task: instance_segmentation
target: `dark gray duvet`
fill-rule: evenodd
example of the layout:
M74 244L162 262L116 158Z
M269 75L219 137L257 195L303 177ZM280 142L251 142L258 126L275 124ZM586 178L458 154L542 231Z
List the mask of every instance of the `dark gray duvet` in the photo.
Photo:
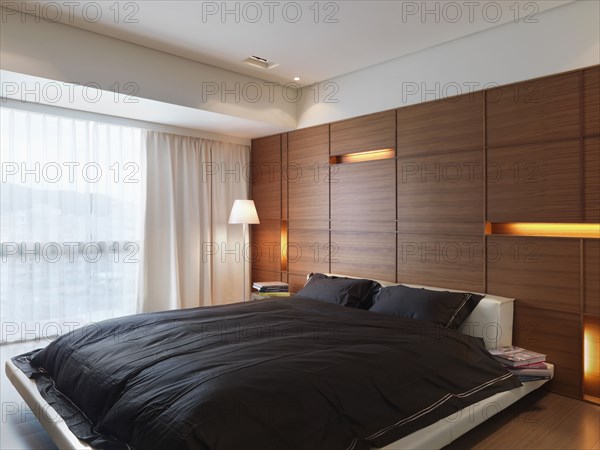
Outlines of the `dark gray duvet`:
M74 434L97 448L107 449L316 450L366 449L385 445L498 392L517 387L521 384L486 352L482 341L439 326L296 297L287 299L265 300L238 304L128 316L91 325L62 336L44 349L12 359L24 372L35 379L43 396L65 419Z

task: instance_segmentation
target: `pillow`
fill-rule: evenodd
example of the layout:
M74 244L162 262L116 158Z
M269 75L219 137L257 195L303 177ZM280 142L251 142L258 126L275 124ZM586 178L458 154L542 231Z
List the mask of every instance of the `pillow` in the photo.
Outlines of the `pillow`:
M374 301L374 305L368 310L384 314L401 317L406 317L438 324L451 329L458 329L484 296L470 293L428 290L424 288L411 288L401 285L382 288Z
M369 309L373 303L373 298L381 288L380 284L372 280L364 279L356 279L328 276L318 273L311 275L307 283L296 295L302 297L313 299L329 303L333 303L346 306L364 309Z

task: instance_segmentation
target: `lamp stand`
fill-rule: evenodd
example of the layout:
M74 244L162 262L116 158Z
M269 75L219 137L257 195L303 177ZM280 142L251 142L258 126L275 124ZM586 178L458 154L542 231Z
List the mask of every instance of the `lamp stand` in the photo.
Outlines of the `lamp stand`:
M242 258L243 272L243 299L244 303L247 300L246 295L246 288L247 286L245 274L246 261L245 252L245 247L247 232L248 224L244 223L243 226L243 236L241 254Z
M243 224L243 239L241 252L243 268L243 301L247 301L246 287L247 289L246 274L246 262L247 262L245 253L246 247L246 238L248 234L248 224L260 224L254 201L242 199L236 199L232 207L228 223L231 224Z

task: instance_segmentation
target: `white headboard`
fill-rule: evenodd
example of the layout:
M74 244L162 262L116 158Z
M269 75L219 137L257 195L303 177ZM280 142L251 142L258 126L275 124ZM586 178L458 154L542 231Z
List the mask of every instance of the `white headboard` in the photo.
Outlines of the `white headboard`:
M487 349L492 349L512 344L513 321L514 305L514 299L482 293L478 293L485 296L480 302L463 324L460 329L461 332L471 336L483 338ZM383 286L391 286L401 284L409 287L424 288L432 290L459 292L465 292L459 290L436 287L391 282L375 280ZM348 275L336 274L327 274L325 275L353 278L366 278Z

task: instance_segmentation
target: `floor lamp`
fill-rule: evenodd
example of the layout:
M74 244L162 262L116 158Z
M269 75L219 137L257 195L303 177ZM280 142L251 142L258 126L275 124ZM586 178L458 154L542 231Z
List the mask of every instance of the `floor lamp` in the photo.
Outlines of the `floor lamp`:
M241 251L243 267L243 298L246 302L246 287L245 269L246 265L245 250L245 246L248 227L248 224L260 224L256 208L253 200L235 200L229 218L229 224L243 224L243 232L242 251Z

